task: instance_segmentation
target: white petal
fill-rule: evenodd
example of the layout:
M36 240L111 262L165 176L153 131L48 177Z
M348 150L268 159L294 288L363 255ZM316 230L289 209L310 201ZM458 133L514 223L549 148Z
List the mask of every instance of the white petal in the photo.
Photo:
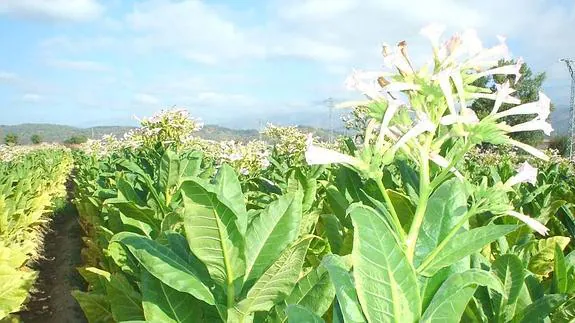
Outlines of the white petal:
M553 130L551 124L544 120L543 120L536 118L536 119L510 127L509 133L510 132L514 132L531 131L542 130L545 134L549 136Z
M509 179L505 184L506 186L510 187L515 185L521 183L527 182L533 184L531 185L536 185L537 181L537 175L538 169L531 166L528 162L524 162L518 169L518 173Z
M512 139L508 139L508 142L513 145L524 150L529 153L536 157L537 157L545 161L549 161L549 157L543 152L529 145Z
M542 236L546 236L549 230L545 225L535 219L521 213L514 211L508 211L508 213L507 214L518 219L524 223L532 229L537 232Z
M435 77L433 78L437 80L446 100L447 105L451 113L455 114L454 100L450 78L451 70L445 69L438 73Z
M335 163L340 163L352 165L357 165L357 160L352 157L332 150L317 146L313 145L306 150L305 155L306 160L309 165L321 165Z
M483 49L482 43L477 34L476 30L472 29L465 30L461 37L463 45L466 51L472 56L477 54L481 52Z
M410 140L416 137L425 132L430 132L435 131L435 125L426 116L420 121L399 139L394 146L394 149L398 149Z

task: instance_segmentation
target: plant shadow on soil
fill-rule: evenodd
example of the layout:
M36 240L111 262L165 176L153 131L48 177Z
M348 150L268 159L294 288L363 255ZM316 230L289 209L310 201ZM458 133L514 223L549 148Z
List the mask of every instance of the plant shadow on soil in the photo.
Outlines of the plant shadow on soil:
M69 198L60 200L56 210L44 239L42 257L35 263L31 267L40 273L23 311L17 313L24 322L37 323L46 323L87 322L79 305L71 294L72 290L85 290L85 283L75 268L81 265L82 233L76 208L71 202L70 187L68 184Z

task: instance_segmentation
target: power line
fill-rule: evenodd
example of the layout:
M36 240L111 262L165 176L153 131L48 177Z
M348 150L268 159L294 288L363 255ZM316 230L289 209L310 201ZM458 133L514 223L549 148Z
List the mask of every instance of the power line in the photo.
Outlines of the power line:
M569 128L569 157L572 161L573 157L574 140L575 131L574 127L575 121L575 114L574 110L575 102L575 72L572 64L574 64L575 60L565 58L560 60L565 62L569 71L571 78L570 101L570 105Z

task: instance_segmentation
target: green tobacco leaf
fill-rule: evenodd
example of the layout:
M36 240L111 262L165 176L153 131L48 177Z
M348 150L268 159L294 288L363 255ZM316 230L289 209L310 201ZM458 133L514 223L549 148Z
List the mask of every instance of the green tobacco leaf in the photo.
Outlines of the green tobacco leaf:
M501 283L495 275L489 272L478 269L471 269L465 272L452 274L442 285L432 300L422 317L421 322L459 322L468 303L474 293L477 286L486 286L503 294L503 287Z
M402 226L405 232L408 232L412 222L414 215L414 209L408 197L398 192L387 188L387 192L394 207L399 219Z
M335 288L339 305L344 322L353 323L362 323L366 322L365 318L363 315L354 284L353 279L349 271L350 266L345 264L341 257L334 255L327 255L322 262L322 265L326 267L329 273L330 278Z
M499 313L498 316L502 318L507 315L506 310L506 306L513 306L517 301L524 285L525 273L521 260L518 256L511 254L507 254L498 257L493 263L491 269L503 283L504 288L504 292L497 295L493 295L493 302L495 306L495 310ZM508 315L512 317L514 315Z
M326 188L326 195L328 203L335 215L343 225L349 228L352 225L348 217L347 219L347 208L349 207L349 203L343 194L339 191L337 187L331 185Z
M182 197L184 206L183 213L184 225L187 239L191 250L207 267L212 279L222 286L227 286L245 273L244 249L244 239L236 222L237 217L229 207L218 199L217 194L208 190L199 182L192 180L187 180L181 186Z
M289 305L286 311L290 323L322 323L325 321L321 317L317 315L305 307L300 305Z
M413 263L417 267L432 252L447 235L450 231L461 219L467 213L467 196L464 185L458 178L453 178L441 184L431 196L428 202L426 210L417 240Z
M420 266L417 270L423 275L429 277L433 275L439 270L452 264L463 258L481 250L484 246L517 229L518 225L491 225L475 228L458 234L454 236L446 247L424 267ZM422 264L428 262L426 260Z
M331 214L323 214L320 216L323 224L323 228L327 237L331 250L335 254L339 254L343 243L343 228L338 219L335 215Z
M222 198L229 202L225 204L233 211L237 218L236 222L239 230L244 235L247 228L247 214L244 195L243 194L240 182L236 173L232 167L224 163L219 169L214 180L214 184L216 188L216 193L218 194L218 198Z
M144 316L142 306L142 296L137 292L123 275L118 273L113 273L110 278L110 282L106 286L107 293L113 317L115 321L120 322L125 321L140 320L144 319Z
M72 295L80 305L83 311L85 316L89 323L112 323L116 322L113 317L110 308L110 303L105 295L94 294L85 292L77 291L72 291Z
M280 197L275 201L271 203L252 220L246 234L246 245L249 246L246 250L246 274L245 281L259 278L261 275L297 237L299 232L302 215L302 195L300 191L299 193L289 193Z
M567 293L569 283L568 278L569 280L568 273L568 269L563 252L563 250L557 243L555 246L554 262L553 285L555 292L559 294L563 293Z
M571 238L559 236L549 238L537 240L537 242L531 255L531 259L529 260L528 269L535 274L545 276L553 270L554 263L555 247L557 243L562 251L568 244Z
M355 204L350 207L350 212L355 229L354 244L352 255L354 266L354 275L358 296L364 312L368 320L373 322L402 321L410 322L415 320L419 317L421 310L421 302L414 268L408 260L404 251L395 239L390 238L393 234L387 223L374 209L361 205Z
M201 166L203 155L202 151L194 151L184 156L186 157L180 160L180 178L185 177L191 177L198 176L201 170Z
M295 287L291 293L282 304L276 306L275 311L277 314L279 322L285 322L287 319L285 312L286 308L291 305L300 305L312 310L313 313L319 316L323 316L332 303L335 295L335 290L333 285L330 280L327 270L324 266L320 265L320 266L312 270L306 275L298 281Z
M523 323L542 322L546 318L557 308L562 305L567 301L568 297L567 295L553 294L548 294L550 295L545 295L528 306L516 315L513 320L514 323Z
M180 162L177 153L172 150L168 149L164 153L161 159L159 169L159 185L165 196L165 200L168 205L171 199L172 191L179 183L180 171Z
M238 303L234 311L238 317L245 317L256 311L268 311L275 305L285 299L295 286L301 271L307 250L309 247L312 237L305 237L283 252L280 256L262 275L248 292L245 299Z
M143 267L165 284L179 291L188 293L205 302L211 305L215 304L214 297L208 287L203 283L208 279L202 276L202 272L194 268L185 260L180 257L170 249L150 239L140 236L136 234L123 232L114 236L111 242L118 242L126 246Z
M122 216L138 221L143 223L143 225L136 222L131 222L126 224L132 225L142 230L143 232L148 233L147 231L149 231L148 226L153 230L159 230L161 223L161 216L157 214L155 210L148 207L139 206L135 203L131 201L115 199L108 199L104 203L113 205L119 210Z
M146 321L156 322L184 322L194 323L200 321L201 311L201 303L190 294L180 292L164 284L158 279L144 270L141 277L142 283L142 304Z
M28 296L28 292L32 287L37 276L37 273L31 272L21 271L6 265L0 265L0 321L11 312L16 312L24 302Z

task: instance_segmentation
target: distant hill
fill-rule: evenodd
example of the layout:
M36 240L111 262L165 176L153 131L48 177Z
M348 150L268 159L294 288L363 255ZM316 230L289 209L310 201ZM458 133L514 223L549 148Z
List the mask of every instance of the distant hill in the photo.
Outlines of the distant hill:
M123 126L102 126L87 128L81 128L63 125L51 124L22 124L18 125L0 125L0 140L3 140L6 134L13 133L18 136L20 144L29 144L31 136L37 134L41 136L43 142L56 142L60 143L73 136L85 136L89 138L98 139L104 135L111 134L120 137L125 133L135 127ZM252 129L244 130L227 128L216 125L207 125L196 134L200 137L212 140L226 140L247 141L261 137L258 130ZM326 139L330 136L328 130L304 126L299 127L305 132L313 132L315 136Z

